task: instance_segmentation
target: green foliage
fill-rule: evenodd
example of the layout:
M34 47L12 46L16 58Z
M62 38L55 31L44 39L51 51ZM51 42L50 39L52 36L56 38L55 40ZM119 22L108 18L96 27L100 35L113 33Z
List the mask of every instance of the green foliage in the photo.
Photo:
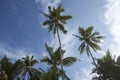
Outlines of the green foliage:
M65 51L60 49L60 48L58 48L54 51L52 47L49 47L47 44L45 44L46 45L46 49L48 53L48 56L45 56L41 59L41 62L44 62L47 63L48 65L51 65L51 70L52 68L56 68L58 71L56 71L56 76L58 72L60 74L60 69L58 67L60 65L60 51L62 55L62 61L63 61L63 64L64 66L71 66L72 64L77 61L76 57L66 57L66 58L63 58L64 55L65 53ZM57 77L60 77L62 74ZM64 73L64 74L66 74ZM61 50L61 51L60 50Z
M20 72L22 69L23 65L21 61L19 60L18 60L14 63L12 63L5 55L0 61L0 71L6 74L6 75L8 79L9 80L13 80L17 78L20 73Z
M72 18L72 16L68 15L62 15L62 12L64 12L64 8L60 5L56 8L50 6L48 7L48 11L49 13L48 14L41 12L47 19L47 20L43 22L43 26L49 26L48 31L48 32L53 31L54 36L55 35L57 31L57 28L61 30L59 31L63 31L61 32L65 33L68 31L64 29L64 24L66 24L66 20L68 20Z
M29 80L33 80L34 76L35 78L35 73L37 73L37 69L33 68L33 66L37 63L38 63L36 59L34 59L34 56L29 57L27 54L25 58L22 58L21 62L22 61L23 62L23 66L21 74L22 74L22 80L25 80L26 75L28 74L27 79Z
M117 58L117 62L116 60L112 58L111 53L108 51L107 51L105 56L101 57L103 58L98 58L97 60L97 64L98 68L96 68L98 69L94 68L92 73L97 73L98 76L94 77L93 76L93 80L99 80L101 78L103 80L120 80L120 75L119 77L120 71L120 66L118 62L119 57Z
M80 54L83 54L84 51L86 51L87 55L90 56L90 52L91 50L89 49L93 49L96 53L97 50L101 50L100 46L98 45L102 42L101 41L104 37L105 36L101 36L98 32L94 31L92 30L94 30L93 26L89 26L89 27L85 29L81 27L80 26L78 30L79 34L80 35L75 35L74 33L75 38L76 36L80 41L81 43L78 49L80 52Z

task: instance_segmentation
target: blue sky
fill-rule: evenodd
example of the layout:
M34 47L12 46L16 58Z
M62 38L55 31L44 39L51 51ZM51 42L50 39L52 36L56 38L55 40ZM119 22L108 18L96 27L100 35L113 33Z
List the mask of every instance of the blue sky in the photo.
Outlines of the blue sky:
M41 25L42 23L45 19L39 12L39 10L47 13L47 6L51 6L55 7L59 5L60 4L62 4L66 11L62 14L68 14L73 16L74 17L70 20L69 20L67 25L64 27L68 30L68 34L64 35L61 32L62 47L67 50L65 56L75 56L82 60L80 61L82 62L78 62L69 68L65 68L68 75L69 77L70 75L71 80L90 80L91 76L90 75L91 69L92 71L91 59L86 56L86 54L82 55L79 55L78 48L79 44L80 44L78 40L70 34L76 33L79 26L85 27L92 26L90 25L94 26L95 30L100 32L101 34L107 36L101 45L101 46L103 50L98 52L98 54L97 54L93 52L93 53L96 57L100 57L104 55L107 49L110 49L111 53L118 56L120 51L120 32L119 34L120 28L120 14L120 1L118 0L75 0L77 1L71 0L21 0L0 0L0 57L3 57L3 55L7 55L10 58L14 60L25 56L26 54L31 55L35 55L36 58L39 59L46 54L44 43L46 42L47 43L51 46L55 48L59 47L58 46L57 40L52 34L47 32L47 28L46 28Z

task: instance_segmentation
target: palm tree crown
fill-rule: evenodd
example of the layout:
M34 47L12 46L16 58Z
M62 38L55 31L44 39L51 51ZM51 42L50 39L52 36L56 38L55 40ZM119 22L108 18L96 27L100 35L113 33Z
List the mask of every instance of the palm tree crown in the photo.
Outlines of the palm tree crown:
M45 46L46 44L46 49L49 55L48 56L44 56L41 60L41 62L44 62L48 64L49 65L51 65L51 71L52 69L54 73L56 70L56 75L61 75L59 74L63 75L62 74L63 73L64 74L64 79L68 78L67 77L65 73L64 73L62 72L63 71L58 68L58 67L60 64L60 52L61 52L62 56L62 61L64 66L70 66L75 62L77 61L76 57L68 57L64 58L63 56L65 52L66 51L62 50L59 48L58 49L54 51L52 47L49 47L46 43ZM58 79L58 76L57 77ZM60 51L60 50L61 50L61 51Z
M45 43L47 51L49 55L48 56L44 56L42 60L41 58L41 62L45 62L50 65L54 66L58 67L56 66L60 65L60 48L58 48L58 49L54 51L52 47L50 47L46 44ZM61 50L62 56L63 65L65 66L69 66L73 64L73 63L77 61L77 58L75 57L69 57L63 58L63 56L65 52L65 50Z
M61 7L61 5L56 8L51 8L49 5L48 9L49 13L48 14L41 12L47 19L47 20L43 22L43 26L49 25L47 26L49 26L48 31L48 32L53 31L54 36L56 34L57 28L61 30L64 34L65 33L68 31L65 30L63 25L66 24L66 20L70 19L73 17L69 15L63 15L60 13L64 12L64 8Z
M33 80L36 75L34 74L37 73L37 69L33 68L33 66L37 63L38 63L36 59L34 59L34 56L29 57L27 54L25 58L22 58L23 65L22 74L22 79L25 80L25 78L28 72L28 76L26 77L30 80Z
M91 50L92 48L96 53L97 50L101 50L100 46L98 45L102 42L101 41L104 37L105 36L101 36L99 32L93 31L94 27L93 29L93 26L88 27L87 29L85 29L81 27L79 27L78 32L79 30L79 35L73 35L76 36L78 39L79 37L79 39L81 43L78 49L80 52L81 55L85 50L87 54L89 56L90 56Z

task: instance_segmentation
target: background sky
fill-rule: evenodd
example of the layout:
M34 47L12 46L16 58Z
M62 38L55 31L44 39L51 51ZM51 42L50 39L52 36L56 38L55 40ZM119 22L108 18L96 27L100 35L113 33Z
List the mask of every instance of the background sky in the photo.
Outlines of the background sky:
M80 56L78 51L79 41L74 37L70 34L77 33L78 31L78 27L81 26L83 27L94 26L95 30L99 32L106 37L101 45L103 51L99 51L98 54L97 54L93 52L94 56L97 57L102 57L108 49L109 49L114 57L114 55L118 56L120 51L120 14L120 0L0 0L0 57L2 57L6 54L10 59L15 60L19 58L24 57L26 54L31 55L35 55L35 57L39 60L42 56L47 55L45 48L44 43L48 43L51 47L57 48L58 44L57 40L52 34L47 32L47 28L46 28L40 24L46 19L38 12L42 11L47 13L47 7L50 6L56 7L60 4L62 4L66 11L62 14L66 14L72 15L72 19L68 21L68 24L64 27L68 30L68 34L65 35L61 34L62 46L66 51L65 57L68 56L75 56L81 60L81 62L77 62L72 66L68 68L65 68L66 70L67 75L72 79L70 80L90 80L91 77L90 74L93 67L91 64L91 59L86 56L86 54L81 55ZM39 66L44 68L44 64L40 64Z

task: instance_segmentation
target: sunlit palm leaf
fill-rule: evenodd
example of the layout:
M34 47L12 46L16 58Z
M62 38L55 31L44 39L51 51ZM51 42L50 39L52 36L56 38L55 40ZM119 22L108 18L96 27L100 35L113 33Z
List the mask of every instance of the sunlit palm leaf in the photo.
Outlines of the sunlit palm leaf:
M76 57L68 57L66 58L65 58L61 61L63 61L63 65L66 66L71 66L75 61L76 63L77 59Z
M82 42L78 49L80 52L80 54L83 54L84 51L86 46L84 45L87 43L83 42Z
M86 36L90 36L93 31L93 26L88 27L85 31L86 32L87 32Z
M80 41L84 40L83 39L81 36L74 34L72 35L78 38L79 38Z
M50 57L45 56L39 61L44 62L45 62L50 65L54 63L48 58Z

